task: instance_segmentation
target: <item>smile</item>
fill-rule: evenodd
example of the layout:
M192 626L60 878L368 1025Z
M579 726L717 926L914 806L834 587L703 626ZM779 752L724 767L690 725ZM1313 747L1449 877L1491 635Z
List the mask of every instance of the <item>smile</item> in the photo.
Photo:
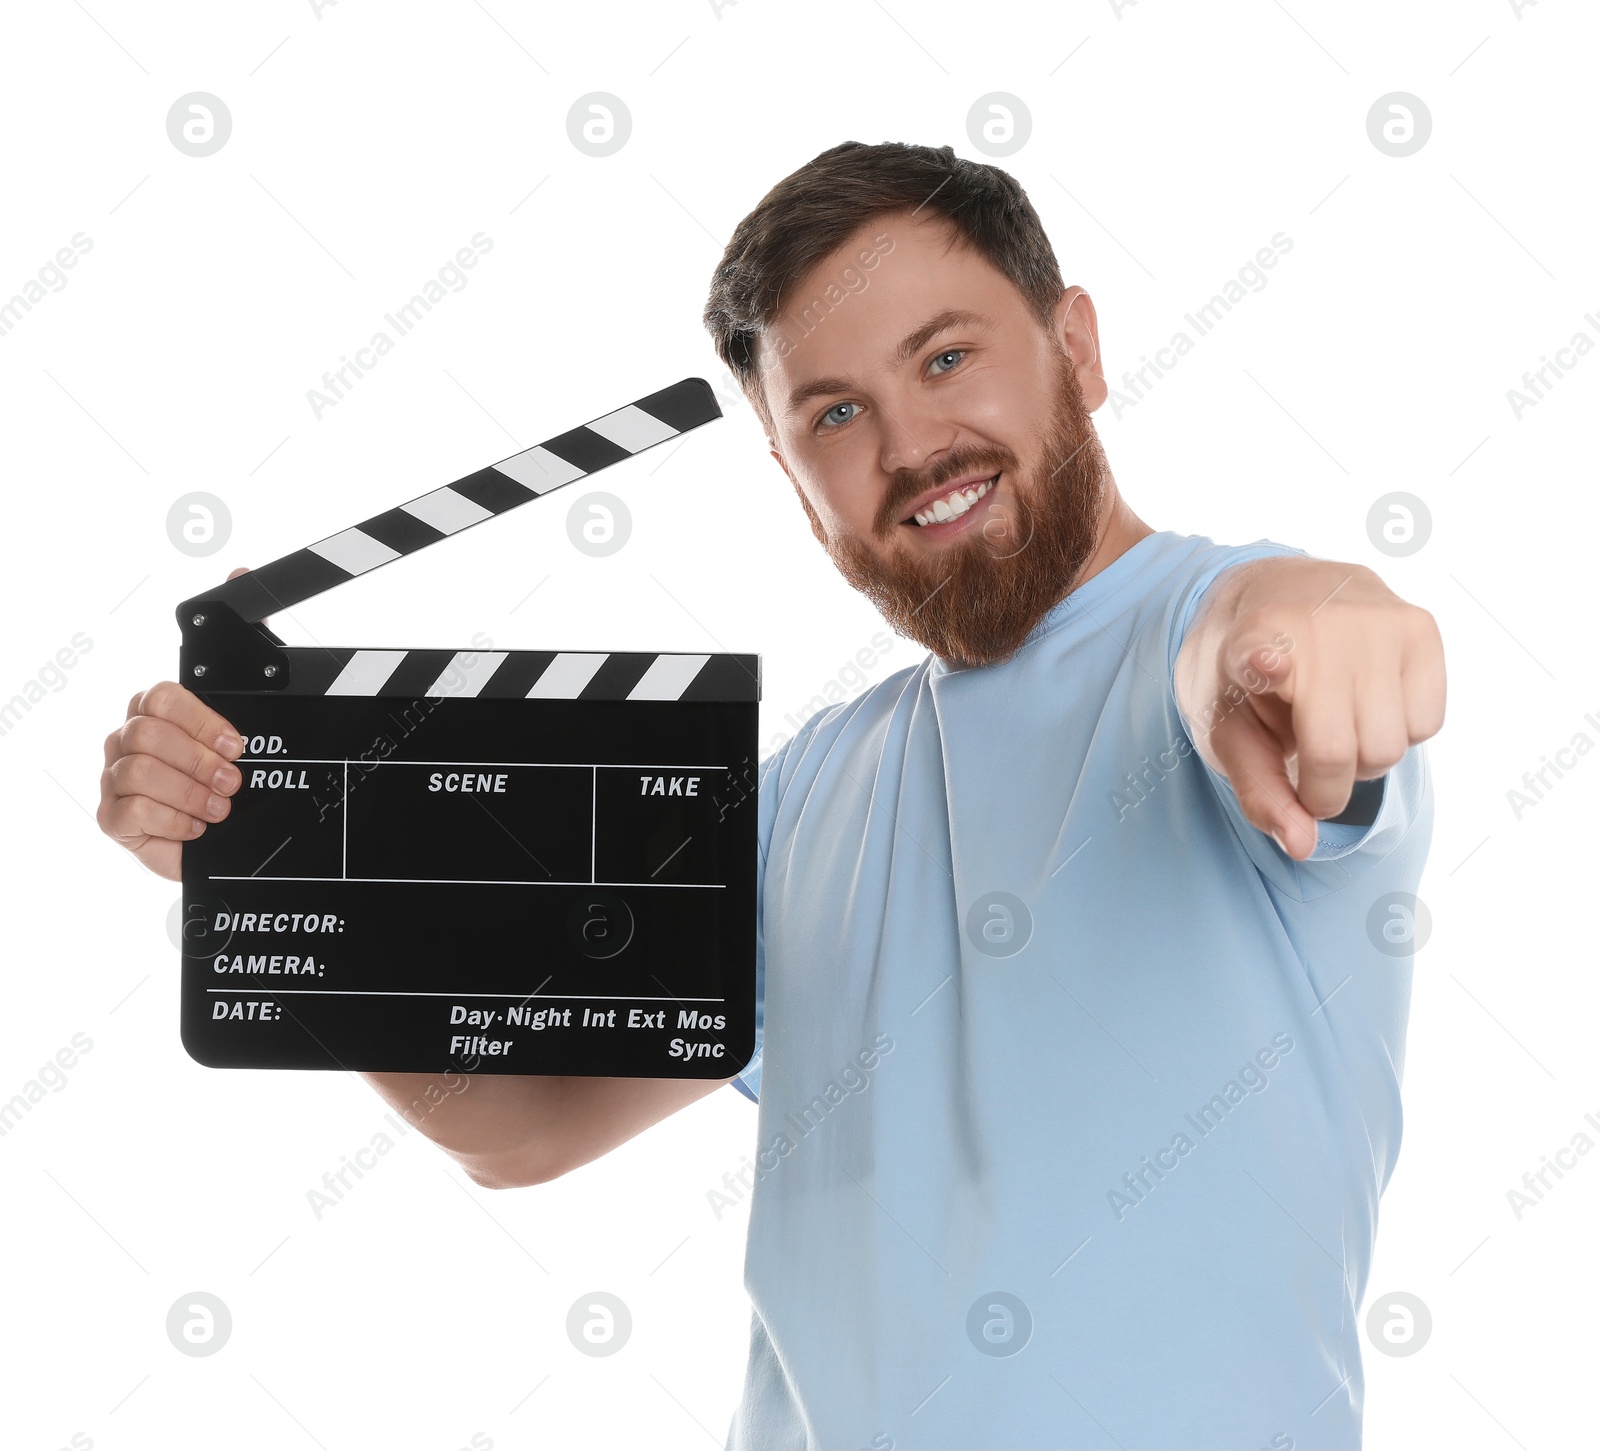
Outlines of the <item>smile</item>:
M998 473L987 480L952 491L904 522L939 535L955 532L953 526L981 499L995 488L999 477Z

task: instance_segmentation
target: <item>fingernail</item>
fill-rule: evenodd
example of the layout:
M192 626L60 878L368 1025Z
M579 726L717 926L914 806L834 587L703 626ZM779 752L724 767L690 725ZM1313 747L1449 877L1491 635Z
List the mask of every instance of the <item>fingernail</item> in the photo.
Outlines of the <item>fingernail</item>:
M198 818L191 818L190 831L190 836L198 836L206 828L206 823Z
M1275 828L1269 833L1280 849L1286 856L1291 855L1282 837Z
M217 769L213 778L213 787L219 793L226 794L236 789L242 780L242 776L238 769L230 765L225 765Z
M217 752L231 760L242 753L243 743L239 737L230 733L222 733L217 739L215 745Z
M220 820L222 816L228 809L228 803L224 798L213 793L208 798L205 809L207 817L213 821Z

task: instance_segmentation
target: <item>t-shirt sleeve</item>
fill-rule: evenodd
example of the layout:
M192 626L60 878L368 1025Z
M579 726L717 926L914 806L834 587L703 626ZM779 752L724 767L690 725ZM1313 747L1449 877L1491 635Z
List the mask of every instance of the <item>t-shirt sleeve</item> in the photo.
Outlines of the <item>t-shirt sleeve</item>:
M757 831L755 1048L751 1060L729 1084L754 1103L759 1099L764 1039L765 960L763 918L766 861L773 832L778 800L778 770L791 742L787 742L758 764L758 826Z
M1390 852L1424 810L1429 786L1424 746L1416 744L1383 777L1355 783L1347 806L1335 817L1319 821L1316 845L1308 859L1297 862L1281 850L1271 836L1247 820L1230 780L1193 752L1245 849L1263 874L1287 886L1286 878L1297 878L1301 896L1308 887L1333 890L1349 881L1350 857L1376 859ZM1217 549L1207 555L1178 594L1169 632L1167 679L1172 711L1193 746L1194 728L1177 709L1173 684L1177 655L1207 591L1230 568L1254 559L1287 556L1310 557L1304 551L1262 539L1251 545Z

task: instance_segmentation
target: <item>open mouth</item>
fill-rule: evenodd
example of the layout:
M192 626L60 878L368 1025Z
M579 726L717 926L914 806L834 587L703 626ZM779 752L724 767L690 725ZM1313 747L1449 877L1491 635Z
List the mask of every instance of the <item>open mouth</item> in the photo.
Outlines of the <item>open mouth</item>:
M987 479L952 491L936 499L933 503L902 522L905 526L937 536L955 533L963 526L962 522L981 500L991 494L998 485L1000 472Z

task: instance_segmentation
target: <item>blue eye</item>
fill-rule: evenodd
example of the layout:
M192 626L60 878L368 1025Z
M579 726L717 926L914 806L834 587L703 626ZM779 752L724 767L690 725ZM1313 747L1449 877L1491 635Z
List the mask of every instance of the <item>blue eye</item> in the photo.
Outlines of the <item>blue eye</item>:
M949 358L954 358L958 360L964 355L964 350L960 349L949 349L936 356L932 361L936 363L942 359ZM945 369L940 371L948 372L951 369Z
M855 403L846 401L835 405L826 410L819 421L826 427L831 416L841 409L860 407ZM850 422L851 418L842 418L834 420L835 425Z

